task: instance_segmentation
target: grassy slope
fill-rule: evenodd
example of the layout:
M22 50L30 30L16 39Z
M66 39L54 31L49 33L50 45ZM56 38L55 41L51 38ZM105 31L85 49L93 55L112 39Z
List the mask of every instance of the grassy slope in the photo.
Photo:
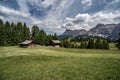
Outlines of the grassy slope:
M0 80L119 80L120 78L120 51L116 50L113 46L112 49L113 50L91 50L81 49L83 50L75 49L66 49L62 48L44 47L27 48L9 47L0 47Z

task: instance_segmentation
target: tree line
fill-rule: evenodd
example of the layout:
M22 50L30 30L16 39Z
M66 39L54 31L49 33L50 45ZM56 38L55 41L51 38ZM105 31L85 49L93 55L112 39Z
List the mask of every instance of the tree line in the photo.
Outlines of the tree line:
M15 23L11 22L13 23L7 22L9 21L3 22L0 18L0 46L13 46L17 45L22 42L26 40L33 40L34 43L41 45L49 45L49 42L54 39L58 39L57 34L51 35L47 35L45 31L43 30L41 30L37 27L39 26L33 25L35 26L32 26L31 32L28 26L27 27L26 23L23 23L19 22Z
M109 45L106 39L96 38L82 38L81 36L80 40L78 39L77 41L76 36L74 41L73 37L71 40L70 38L68 39L62 40L61 47L70 48L74 48L87 49L103 49L108 50L109 49Z
M119 50L120 48L120 31L119 33L119 37L116 42L116 46Z

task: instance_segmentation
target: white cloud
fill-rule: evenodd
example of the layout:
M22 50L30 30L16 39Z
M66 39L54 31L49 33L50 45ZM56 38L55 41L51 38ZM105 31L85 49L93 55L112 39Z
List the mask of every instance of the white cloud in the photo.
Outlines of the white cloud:
M17 0L20 8L20 11L25 12L27 12L28 14L29 10L26 4L26 0Z
M19 4L20 8L26 10L27 12L28 6L27 5L28 3L32 5L32 6L36 6L40 8L41 7L47 8L51 5L55 5L53 4L57 1L55 0L17 0L18 4ZM24 8L25 6L25 9Z
M84 11L88 9L89 9L92 4L92 0L82 0L81 2L84 7L83 8Z
M83 4L87 4L89 6L93 5L92 4L92 0L82 0L81 3Z
M3 19L5 18L1 16L0 15L0 19L4 20Z
M45 8L46 8L50 6L51 5L55 5L53 4L57 1L55 0L45 0L40 4Z
M72 22L76 23L79 22L79 23L83 23L84 21L84 23L88 22L90 16L87 14L79 14L74 18L76 19Z
M91 16L91 20L92 20L96 21L93 23L97 22L95 23L109 23L107 24L112 23L119 23L115 21L115 18L120 17L120 15L118 11L115 12L101 12L95 13L95 14Z
M107 11L117 11L115 10L120 11L120 5L119 7L120 3L120 0L112 0L109 2L106 1L108 0L104 0L105 5L106 4L104 8L103 9Z
M64 28L65 26L69 29L83 29L89 26L88 25L87 23L88 23L90 19L90 15L88 14L79 14L74 17L76 18L66 18L67 23L63 24Z
M7 20L14 21L16 21L14 22L19 21L29 23L29 25L32 24L40 24L41 22L41 21L33 17L28 13L25 13L17 10L11 9L6 7L0 6L0 14L4 15L1 17Z
M64 28L71 29L84 29L88 30L93 27L94 27L99 23L108 24L115 23L119 23L120 17L120 16L119 12L115 11L117 12L99 12L92 14L79 14L75 16L77 17L73 18L66 18L66 23L64 24L63 25Z
M53 6L51 10L49 11L47 16L46 17L43 21L45 23L42 23L46 26L49 26L50 28L54 28L58 29L62 23L63 21L64 13L65 9L66 9L75 1L73 0L69 1L71 0L53 0L52 3L53 5L51 6ZM47 0L45 1L49 2L49 0Z
M6 7L0 6L0 13L1 13L7 16L16 16L14 17L18 16L16 17L21 17L25 18L30 16L30 14L22 12L8 8Z

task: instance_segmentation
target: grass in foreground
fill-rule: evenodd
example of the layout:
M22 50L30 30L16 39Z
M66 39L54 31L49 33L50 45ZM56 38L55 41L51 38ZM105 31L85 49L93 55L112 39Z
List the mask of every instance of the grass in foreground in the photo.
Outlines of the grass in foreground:
M90 50L82 49L84 50L74 49L55 48L51 47L43 47L27 48L9 47L0 47L0 80L119 80L120 78L120 51L116 50Z

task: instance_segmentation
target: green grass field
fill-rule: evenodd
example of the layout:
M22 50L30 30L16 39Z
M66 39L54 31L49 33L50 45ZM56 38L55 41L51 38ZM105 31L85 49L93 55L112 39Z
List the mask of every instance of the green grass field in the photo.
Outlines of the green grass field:
M101 50L73 49L58 48L50 47L43 47L39 46L39 47L28 48L10 47L0 47L0 80L120 80L120 51L115 48L114 45L110 44L111 46L111 50Z

